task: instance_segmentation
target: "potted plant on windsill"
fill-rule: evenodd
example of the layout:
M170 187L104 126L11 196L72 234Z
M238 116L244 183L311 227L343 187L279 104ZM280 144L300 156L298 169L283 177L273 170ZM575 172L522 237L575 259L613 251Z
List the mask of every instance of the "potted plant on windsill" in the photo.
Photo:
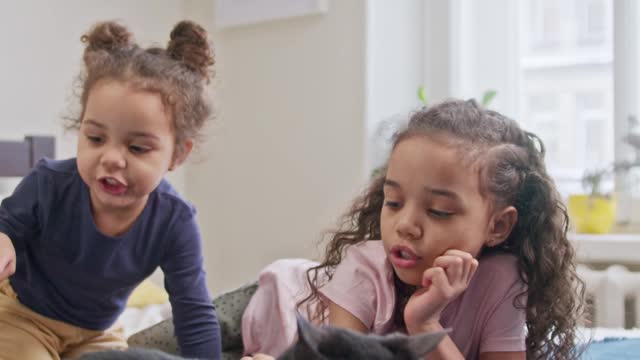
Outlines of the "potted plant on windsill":
M615 223L617 202L614 195L602 190L603 181L616 174L626 173L635 168L640 168L640 134L632 133L623 138L625 142L635 149L635 159L628 161L620 161L612 163L609 167L586 172L582 179L582 184L586 191L585 194L570 195L568 199L568 211L576 232L598 234L609 232Z

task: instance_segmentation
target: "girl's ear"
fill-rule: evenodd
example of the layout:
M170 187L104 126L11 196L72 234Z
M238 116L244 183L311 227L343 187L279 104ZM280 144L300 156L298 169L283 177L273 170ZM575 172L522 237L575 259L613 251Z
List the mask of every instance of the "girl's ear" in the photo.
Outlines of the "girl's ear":
M185 161L193 150L194 142L192 139L185 139L182 144L177 144L174 153L172 161L168 170L171 171L175 170L179 166Z
M507 239L517 222L518 214L517 210L514 206L509 206L494 214L492 218L486 243L487 246L492 247L499 245Z

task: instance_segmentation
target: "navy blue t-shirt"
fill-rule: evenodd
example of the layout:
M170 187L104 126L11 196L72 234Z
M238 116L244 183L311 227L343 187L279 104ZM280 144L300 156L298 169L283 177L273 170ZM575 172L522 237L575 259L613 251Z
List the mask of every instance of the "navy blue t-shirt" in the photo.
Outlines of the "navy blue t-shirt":
M15 274L10 277L10 282L21 303L42 315L87 329L102 330L109 328L124 309L127 300L134 288L160 266L165 274L165 287L170 297L176 334L183 356L211 359L220 357L220 330L215 311L206 287L200 234L195 219L195 211L165 180L150 194L145 208L128 231L117 237L105 236L96 228L91 209L89 190L79 175L75 159L56 161L43 159L21 182L10 197L3 200L0 209L0 231L11 239L16 250L17 266Z

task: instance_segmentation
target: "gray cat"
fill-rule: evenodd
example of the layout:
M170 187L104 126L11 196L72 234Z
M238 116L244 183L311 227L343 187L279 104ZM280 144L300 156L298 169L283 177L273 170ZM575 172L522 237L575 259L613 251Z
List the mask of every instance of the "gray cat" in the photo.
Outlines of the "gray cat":
M390 360L415 360L422 359L424 355L435 348L448 332L446 331L409 336L398 333L384 336L365 334L345 329L328 326L324 327L314 327L298 316L298 341L282 355L277 360Z
M447 331L410 336L399 334L394 334L383 336L364 334L349 330L330 326L322 327L315 327L302 318L298 316L298 341L277 359L280 360L397 360L415 360L422 359L426 353L435 348L445 335ZM125 351L109 351L93 353L82 356L79 360L172 360L185 359L154 350L142 349L138 348Z
M89 353L82 356L77 360L184 360L184 358L168 354L157 350L138 348L131 348L125 351L113 350Z

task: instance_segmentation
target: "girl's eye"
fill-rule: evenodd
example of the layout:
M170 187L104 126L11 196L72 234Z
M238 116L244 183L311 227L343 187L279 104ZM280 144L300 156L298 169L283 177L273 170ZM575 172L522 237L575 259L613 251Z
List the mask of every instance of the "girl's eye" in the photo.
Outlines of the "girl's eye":
M87 135L87 138L91 143L98 144L102 143L103 141L102 137L96 136Z
M150 149L146 147L134 145L130 145L129 148L130 151L135 154L143 154L149 151L150 151Z
M401 203L400 202L392 201L385 201L384 205L392 209L398 209L401 207Z
M430 214L435 218L444 219L451 217L453 214L454 213L450 212L441 211L433 209L429 209L428 212Z

